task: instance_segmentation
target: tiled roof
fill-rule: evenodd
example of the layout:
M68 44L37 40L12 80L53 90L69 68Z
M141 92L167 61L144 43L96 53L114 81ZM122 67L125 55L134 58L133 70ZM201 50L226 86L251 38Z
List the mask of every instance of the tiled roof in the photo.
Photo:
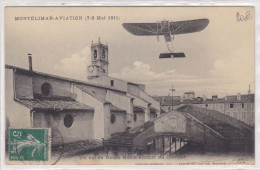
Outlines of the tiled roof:
M224 143L225 151L238 152L242 151L243 152L248 149L253 150L254 140L254 129L243 122L241 121L226 115L217 111L201 108L193 106L186 106L188 105L181 107L177 110L180 111L185 115L189 114L205 124L212 129L224 137Z
M244 95L241 95L241 99L239 100L238 101L237 95L227 96L226 95L226 99L224 98L212 99L208 99L203 103L245 103L249 102L253 103L254 101L254 94L248 94Z
M219 98L217 99L208 99L205 101L204 102L205 104L210 103L223 103L228 102L223 98Z
M145 108L140 106L134 105L134 110L133 108L134 112L145 112Z
M121 109L111 104L110 105L110 110L116 112L126 112L126 110Z
M195 94L195 92L184 92L184 94Z
M241 95L241 100L237 100L237 95L227 96L227 101L230 102L235 102L233 103L238 102L254 102L254 94L248 94L246 95Z
M172 106L172 96L153 96L154 99L160 102L162 106ZM180 105L180 96L173 96L173 104L174 106L179 105Z
M75 142L69 143L65 143L62 148L63 154L62 156L67 157L69 157L82 154L86 154L86 153L95 151L99 149L102 149L102 141L97 140L93 139L91 140L87 140Z
M109 145L126 146L130 146L132 145L132 141L133 137L134 137L145 130L153 125L155 123L152 121L148 121L141 126L131 129L128 131L112 134L111 138L107 140L104 140L103 143L105 145Z
M122 92L126 92L115 88L105 86L98 84L92 83L85 81L73 79L59 76L51 74L44 73L36 71L32 71L22 68L5 64L5 68L8 69L14 69L21 72L35 76L39 76L43 77L52 78L54 79L66 81L74 83L78 85L86 85L90 86L95 87L106 89L108 89L113 91Z
M241 121L226 115L217 111L206 109L188 105L186 105L177 109L177 111L184 113L184 114L187 113L191 115L200 121L204 123L208 126L214 130L219 131L214 127L221 125L225 125L226 128L236 128L240 130L242 132L247 133L248 131L252 131L252 128L243 122ZM225 131L221 132L219 133L225 133ZM224 134L221 135L225 136ZM228 129L225 130L228 131Z
M106 100L97 95L95 91L90 90L89 88L84 85L80 85L79 84L75 85L75 86L84 92L85 92L94 97L98 100L104 103L105 101L106 103Z
M68 100L56 99L51 99L47 98L49 99L14 99L18 102L30 108L30 109L43 110L54 110L58 111L65 110L85 110L94 111L94 108L78 102L72 99Z
M150 106L151 111L160 111L154 107Z
M161 102L161 105L164 106L172 106L172 101L164 101L166 102ZM179 105L180 105L181 101L180 103L180 100L173 100L173 104L174 106Z
M240 121L216 111L209 110L196 107L187 105L186 105L177 109L176 111L183 114L186 118L194 117L193 121L199 122L206 125L207 128L211 129L214 133L219 135L223 138L224 137L227 142L232 145L237 141L241 142L245 139L247 139L247 135L253 132L252 128L246 124ZM113 145L122 146L132 146L132 139L137 135L141 133L150 127L154 125L154 122L160 119L168 114L172 114L170 112L162 115L151 121L146 122L142 125L124 132L117 133L112 135L110 139L103 141L103 144L109 146Z
M132 98L137 98L149 104L150 102L142 98L132 94L127 93L126 96Z

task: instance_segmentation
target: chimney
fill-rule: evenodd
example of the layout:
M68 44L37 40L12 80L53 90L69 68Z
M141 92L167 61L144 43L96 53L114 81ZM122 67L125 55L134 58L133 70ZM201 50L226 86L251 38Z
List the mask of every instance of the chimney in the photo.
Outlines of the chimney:
M239 100L241 100L241 96L240 93L237 93L237 100L241 101Z
M249 85L248 94L251 94L250 83Z
M32 68L32 54L28 53L29 67L29 71L33 71Z
M98 43L102 43L100 41L100 37L98 37Z

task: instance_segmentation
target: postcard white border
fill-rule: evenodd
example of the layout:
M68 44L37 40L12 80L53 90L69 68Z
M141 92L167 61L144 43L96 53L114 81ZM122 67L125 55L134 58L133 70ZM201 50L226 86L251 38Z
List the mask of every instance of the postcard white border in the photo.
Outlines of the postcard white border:
M5 165L5 154L4 156L5 144L4 135L5 121L4 106L5 108L4 98L5 94L4 93L4 63L5 65L4 58L4 11L5 7L10 6L53 6L57 7L80 6L254 6L255 8L255 97L255 158L255 165L221 165L217 166L185 165L157 166L142 166L138 165L138 169L185 169L253 169L260 169L260 115L258 115L260 111L260 89L259 91L260 83L260 34L260 0L191 0L160 0L154 1L150 0L138 1L123 1L115 0L111 1L101 0L97 1L85 0L79 0L75 1L69 0L22 0L2 0L0 4L0 54L1 60L0 59L1 94L1 155L1 169L35 169L35 166L27 166L22 165L18 166L10 165ZM137 169L136 165L118 165L110 166L100 165L96 166L92 165L84 166L76 166L78 165L70 166L56 166L37 166L37 169L65 169L84 169L88 168L93 169Z

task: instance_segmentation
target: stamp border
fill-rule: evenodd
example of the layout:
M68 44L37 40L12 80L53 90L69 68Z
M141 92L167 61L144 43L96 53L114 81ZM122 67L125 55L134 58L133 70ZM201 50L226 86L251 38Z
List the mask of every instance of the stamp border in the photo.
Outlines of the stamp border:
M17 162L22 162L26 165L35 164L39 165L37 163L41 162L42 163L43 161L44 165L50 165L47 163L51 162L51 143L52 145L51 139L52 141L51 134L51 128L46 127L40 128L25 128L13 127L9 127L8 130L8 136L7 134L8 140L8 147L7 154L8 152L7 158L8 156L7 160L9 163L14 162L14 163ZM48 131L48 159L47 161L37 160L24 160L26 161L20 160L10 160L9 153L10 155L10 129L27 129L25 130L34 129L44 129Z

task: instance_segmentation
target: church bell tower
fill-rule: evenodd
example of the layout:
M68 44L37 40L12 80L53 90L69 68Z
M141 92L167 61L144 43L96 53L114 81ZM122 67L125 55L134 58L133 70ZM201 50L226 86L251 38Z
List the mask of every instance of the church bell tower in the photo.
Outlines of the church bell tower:
M91 65L87 67L88 73L88 79L91 80L97 78L101 76L108 76L108 46L100 42L100 38L99 38L97 43L93 43L93 41L92 40L91 49Z

